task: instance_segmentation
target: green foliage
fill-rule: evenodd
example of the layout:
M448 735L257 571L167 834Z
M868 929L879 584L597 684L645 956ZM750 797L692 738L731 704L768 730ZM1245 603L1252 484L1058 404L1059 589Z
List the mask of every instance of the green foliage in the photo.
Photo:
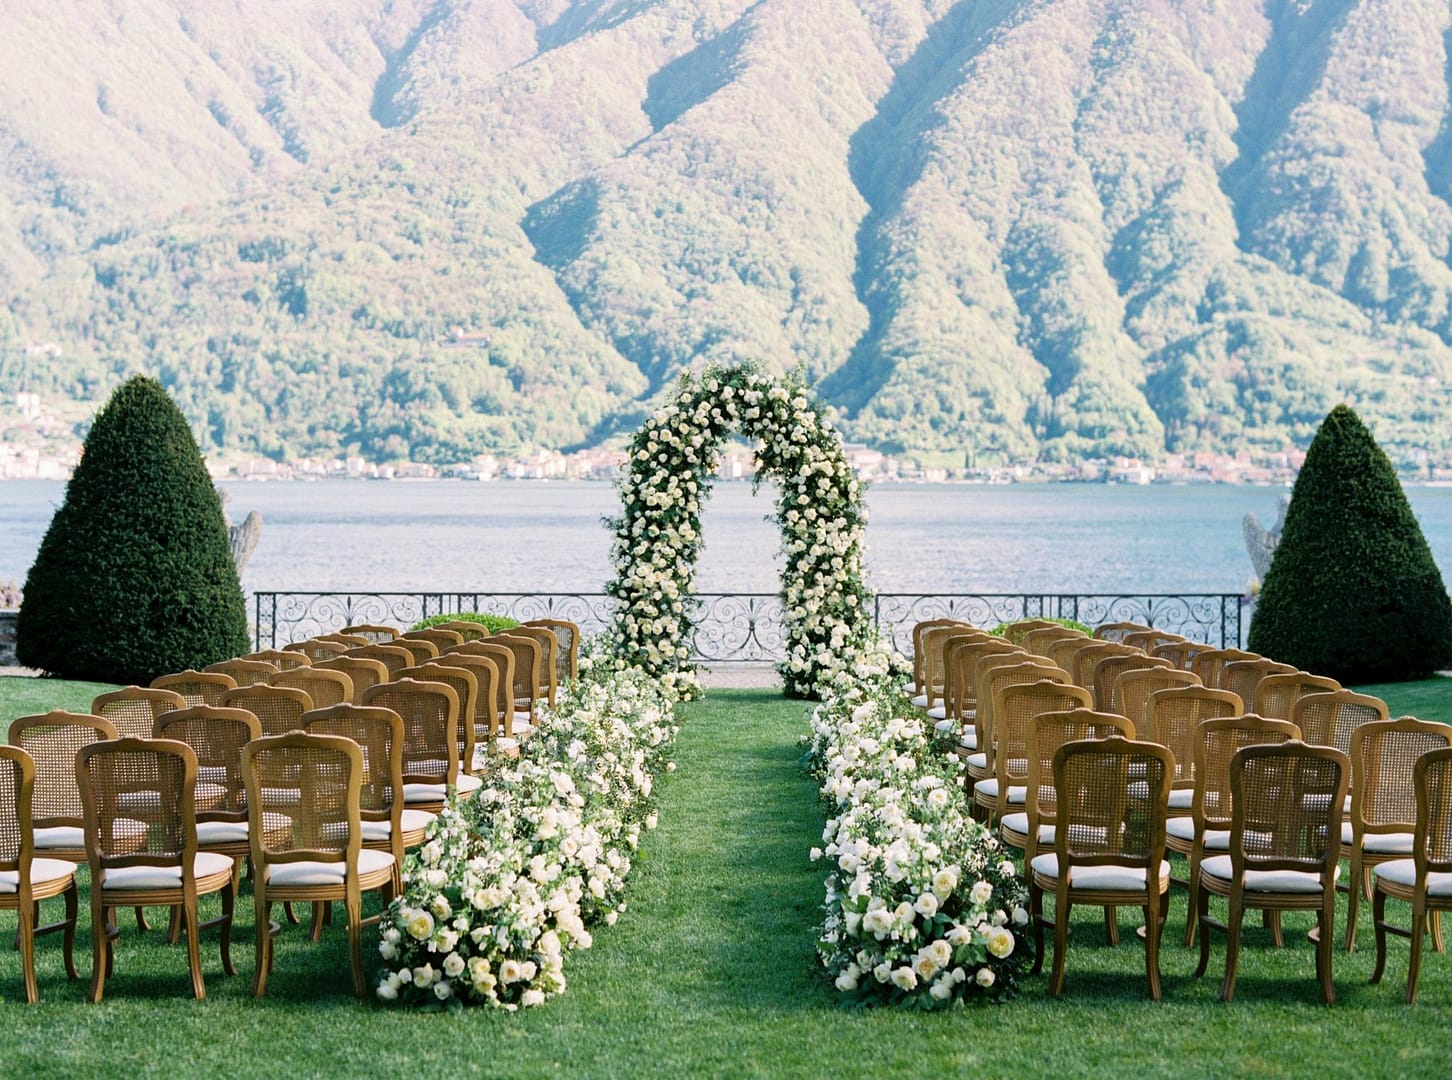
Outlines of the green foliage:
M431 616L414 624L409 631L422 630L453 621L473 622L483 625L491 634L519 626L518 621L508 616L490 613L468 612L459 612Z
M186 421L158 382L137 375L116 391L94 421L79 462L27 578L17 624L17 655L23 664L72 679L144 684L163 673L203 666L247 651L247 616L219 498Z
M1390 681L1423 677L1452 663L1452 601L1390 462L1352 408L1341 405L1330 411L1313 441L1295 485L1280 542L1260 593L1247 642L1252 650L1312 672L1330 675L1345 683Z

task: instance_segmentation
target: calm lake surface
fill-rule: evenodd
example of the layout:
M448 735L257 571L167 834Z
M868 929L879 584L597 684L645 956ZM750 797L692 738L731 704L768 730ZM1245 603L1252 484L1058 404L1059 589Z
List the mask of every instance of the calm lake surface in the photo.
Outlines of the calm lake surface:
M1281 488L1210 486L1013 485L1009 486L884 484L869 489L869 586L879 592L1242 592L1253 571L1242 540L1241 518L1252 511L1268 526L1275 518ZM599 521L619 508L612 485L596 482L449 482L334 481L230 483L229 515L238 522L254 508L265 518L261 540L243 579L244 591L399 591L600 592L609 576L609 536ZM771 491L753 496L748 483L717 483L704 519L705 546L696 585L703 592L776 592L778 533L764 518L771 510ZM23 580L65 488L60 481L0 481L0 582ZM1444 577L1452 582L1452 488L1411 487L1407 490Z

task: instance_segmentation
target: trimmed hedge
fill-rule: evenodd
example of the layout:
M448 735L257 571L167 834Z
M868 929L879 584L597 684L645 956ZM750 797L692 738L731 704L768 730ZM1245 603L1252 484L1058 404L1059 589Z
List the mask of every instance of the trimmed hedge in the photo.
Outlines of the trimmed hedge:
M21 663L68 679L145 684L158 675L206 665L247 651L249 644L246 608L232 557L222 507L188 423L159 383L138 375L119 388L95 419L77 465L27 578L17 624L17 654Z
M475 622L484 626L491 634L519 626L519 622L511 617L487 613L463 612L432 616L418 622L410 627L410 632L429 628L453 621Z
M1282 535L1259 596L1248 637L1250 650L1347 683L1382 682L1421 678L1452 663L1452 600L1391 463L1355 412L1340 404L1323 421L1297 478Z

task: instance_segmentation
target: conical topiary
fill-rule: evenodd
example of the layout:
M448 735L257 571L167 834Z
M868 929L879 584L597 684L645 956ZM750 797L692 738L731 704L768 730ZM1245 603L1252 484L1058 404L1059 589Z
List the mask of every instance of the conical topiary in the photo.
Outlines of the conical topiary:
M1262 587L1247 641L1251 650L1311 672L1332 676L1347 684L1420 678L1452 663L1452 607L1441 575L1390 461L1353 410L1340 404L1326 417L1311 445L1296 482L1281 538Z
M138 375L119 388L94 420L82 454L28 576L17 624L17 654L22 664L69 678L144 685L159 674L207 665L248 649L247 616L220 502L186 420L158 382Z

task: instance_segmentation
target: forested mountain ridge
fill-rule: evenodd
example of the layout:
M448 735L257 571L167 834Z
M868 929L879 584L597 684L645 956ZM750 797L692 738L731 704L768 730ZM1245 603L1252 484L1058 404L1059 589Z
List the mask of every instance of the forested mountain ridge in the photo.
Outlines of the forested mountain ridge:
M845 433L889 449L959 453L970 461L1303 445L1331 405L1350 399L1395 456L1452 457L1452 125L1448 104L1452 14L1444 0L460 0L231 0L200 6L164 0L69 0L0 20L0 386L96 398L133 369L158 373L212 447L280 455L354 453L451 461L485 449L589 444L631 425L678 370L703 358L754 358L777 370L800 367L841 412Z

